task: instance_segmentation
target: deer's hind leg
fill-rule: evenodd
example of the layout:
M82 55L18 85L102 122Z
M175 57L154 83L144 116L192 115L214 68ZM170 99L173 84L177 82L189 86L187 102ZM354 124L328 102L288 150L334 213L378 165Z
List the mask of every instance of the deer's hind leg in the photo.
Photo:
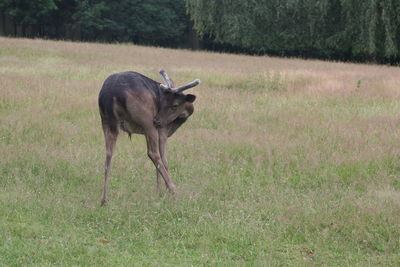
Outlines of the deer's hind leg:
M110 126L103 123L103 129L105 140L106 152L106 156L104 174L104 179L103 190L101 200L101 204L102 206L106 204L108 197L107 199L108 189L108 183L109 175L111 167L111 161L118 135L118 127L110 127Z

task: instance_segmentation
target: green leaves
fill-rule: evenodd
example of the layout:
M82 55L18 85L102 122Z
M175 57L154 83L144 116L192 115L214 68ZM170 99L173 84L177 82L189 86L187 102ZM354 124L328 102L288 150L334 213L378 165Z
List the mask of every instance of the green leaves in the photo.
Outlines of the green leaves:
M154 0L145 2L136 0L110 1L99 0L97 1L85 1L78 3L77 10L73 16L74 20L73 26L77 29L81 30L83 34L83 39L89 40L134 42L136 43L152 45L176 46L182 42L182 37L187 24L183 2L177 1L168 1Z
M6 14L12 17L16 21L20 24L36 24L42 22L50 13L52 11L57 9L56 2L59 0L22 0L18 1L14 0L4 0L6 1L1 1L0 5L0 9Z
M245 49L250 52L275 54L280 55L312 57L319 57L333 59L390 62L400 59L399 47L400 25L399 11L400 5L398 1L387 0L383 1L370 0L366 1L354 0L302 0L280 1L276 0L250 1L233 0L229 1L208 1L186 0L187 8L194 22L195 29L202 35L207 35L211 37L217 42L233 45Z

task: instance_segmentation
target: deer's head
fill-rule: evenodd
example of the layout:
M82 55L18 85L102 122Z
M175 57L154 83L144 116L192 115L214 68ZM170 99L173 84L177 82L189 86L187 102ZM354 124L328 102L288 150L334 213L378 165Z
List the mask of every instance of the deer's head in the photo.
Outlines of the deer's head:
M198 79L181 87L175 88L172 80L168 77L167 73L161 69L160 74L166 84L160 84L160 86L164 92L162 99L160 102L159 112L155 120L158 127L163 127L169 124L177 119L185 120L192 114L194 109L193 104L197 96L190 94L184 94L183 91L191 88L200 84L200 80Z

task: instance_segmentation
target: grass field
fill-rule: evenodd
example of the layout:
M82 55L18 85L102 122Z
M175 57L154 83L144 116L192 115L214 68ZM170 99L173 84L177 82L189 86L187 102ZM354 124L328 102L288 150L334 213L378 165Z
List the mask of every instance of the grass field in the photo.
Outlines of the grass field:
M306 266L399 266L400 259L400 68L392 67L185 51L127 45L112 45L0 38L0 266L50 265L119 266L139 265ZM147 156L144 136L135 135L131 140L123 133L119 138L111 172L109 203L106 207L99 207L105 152L97 105L98 92L105 78L116 71L135 70L159 81L158 70L164 67L178 85L200 77L203 84L189 91L197 96L194 115L170 139L168 150L170 173L178 188L177 197L157 194L155 170Z

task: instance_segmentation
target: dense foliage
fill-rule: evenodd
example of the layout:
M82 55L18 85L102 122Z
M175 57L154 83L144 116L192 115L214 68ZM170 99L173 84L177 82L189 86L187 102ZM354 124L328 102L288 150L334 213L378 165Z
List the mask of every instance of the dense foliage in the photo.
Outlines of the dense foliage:
M141 44L168 46L178 46L183 43L188 23L188 18L186 14L184 1L166 0L151 0L147 1L137 0L18 0L5 0L0 3L0 10L5 14L11 17L16 28L21 26L23 36L76 39L88 41L127 42L133 42ZM16 29L13 35L18 35Z
M3 16L2 24L5 16L11 19L14 29L12 35L93 41L118 42L132 42L140 44L176 47L188 46L193 37L192 26L189 17L193 20L194 27L202 39L203 47L238 52L287 56L313 57L328 59L366 61L396 63L400 62L400 0L265 0L250 1L234 0L215 1L207 0L74 0L1 0L0 5L0 12Z
M274 0L245 1L237 0L217 1L203 0L186 0L188 9L194 22L194 27L200 34L209 36L217 42L224 43L243 48L255 53L265 53L334 59L393 62L400 59L399 47L400 37L400 1L396 0L290 0L286 1Z
M183 1L168 0L170 1L160 0L145 1L139 0L103 0L89 1L87 0L79 2L77 10L73 17L75 21L75 26L79 27L83 31L85 39L93 40L116 41L132 41L136 43L156 45L162 45L173 46L183 42L182 35L183 37L186 24L185 13L185 7Z

